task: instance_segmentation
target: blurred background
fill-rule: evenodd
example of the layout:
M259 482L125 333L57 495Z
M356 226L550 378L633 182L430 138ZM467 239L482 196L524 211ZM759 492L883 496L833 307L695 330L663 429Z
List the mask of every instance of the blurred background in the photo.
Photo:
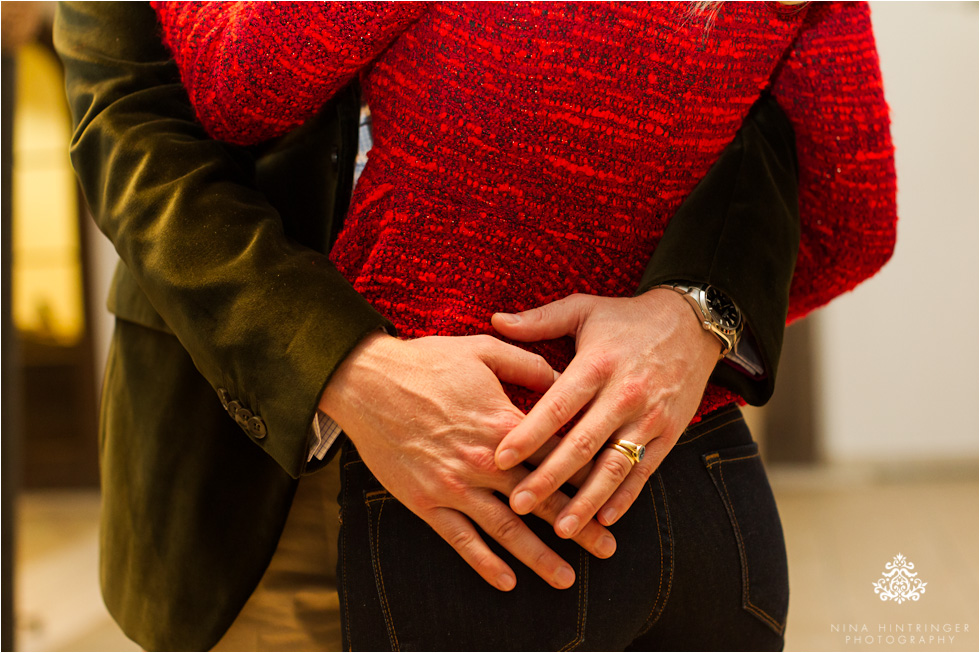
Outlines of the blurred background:
M787 539L792 592L786 650L978 650L978 225L978 4L973 2L872 2L872 13L892 120L899 182L899 237L894 259L874 278L788 330L776 395L766 408L750 410L749 418L764 450ZM99 389L112 323L103 305L116 254L88 217L67 158L71 128L59 62L51 46L52 2L2 2L2 33L3 385L2 426L3 650L135 650L103 608L98 588L97 541L99 506L96 431ZM928 585L920 600L901 604L879 599L872 586L900 553ZM902 644L897 626L921 625L930 640Z

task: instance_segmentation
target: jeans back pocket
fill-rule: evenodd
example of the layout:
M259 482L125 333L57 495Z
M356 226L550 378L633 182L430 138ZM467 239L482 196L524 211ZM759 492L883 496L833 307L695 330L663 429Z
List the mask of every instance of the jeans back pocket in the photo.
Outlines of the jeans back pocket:
M778 634L783 635L788 605L789 588L785 544L777 508L759 453L758 446L755 442L704 454L702 459L729 516L741 563L743 608L758 618Z
M576 567L576 586L567 590L557 590L549 586L481 532L490 547L514 568L519 580L515 590L503 592L493 588L463 562L459 555L426 524L388 493L382 491L365 493L369 530L369 546L375 583L389 636L395 650L566 650L575 647L581 640L585 625L589 555L574 544L562 547L565 559ZM527 520L538 536L547 538L550 526L533 517Z
M568 650L580 646L585 636L591 556L573 541L558 538L549 524L533 516L523 518L532 531L575 569L577 577L572 589L558 590L547 584L481 531L488 546L514 569L519 582L511 592L502 592L487 584L432 528L386 491L368 470L352 446L346 446L342 455L342 521L338 572L344 628L344 647L350 650Z

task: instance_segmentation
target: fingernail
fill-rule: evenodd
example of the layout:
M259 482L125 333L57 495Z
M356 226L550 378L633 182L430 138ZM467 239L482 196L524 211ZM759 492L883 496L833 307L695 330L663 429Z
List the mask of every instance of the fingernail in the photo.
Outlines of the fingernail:
M519 514L526 514L531 511L536 503L536 497L532 492L524 490L517 494L514 498L512 504L513 510Z
M565 566L561 566L556 572L554 576L554 581L556 585L563 589L571 586L575 580L575 574L571 567Z
M561 519L558 525L559 533L565 537L572 537L577 531L580 521L578 517L574 515L570 515Z
M520 315L516 314L504 313L496 313L504 323L511 324L515 324L519 323L521 319Z
M601 510L599 514L599 521L604 525L608 526L615 522L617 516L617 512L613 507L608 507Z
M510 573L502 573L497 578L497 588L503 591L511 591L516 585L516 579Z
M597 552L602 557L607 558L613 555L616 549L616 540L610 535L604 535L599 541L597 545Z
M511 469L518 461L518 454L516 450L512 449L506 449L497 455L497 463L499 468L503 470Z

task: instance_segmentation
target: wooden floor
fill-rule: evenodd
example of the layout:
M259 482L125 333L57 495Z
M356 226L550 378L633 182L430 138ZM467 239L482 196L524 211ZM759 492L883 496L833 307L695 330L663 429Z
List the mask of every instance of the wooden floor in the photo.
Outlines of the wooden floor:
M896 469L877 473L842 470L812 472L777 470L772 479L783 521L789 559L791 599L785 649L805 651L889 651L908 650L941 651L978 650L978 491L976 466L965 468L938 469L917 479ZM874 584L883 576L887 565L900 553L915 566L913 571L926 585L919 601L882 601L874 591Z
M925 650L947 651L978 650L978 488L976 464L925 469L773 469L772 480L783 520L789 557L792 592L786 650L813 651L827 650L890 651ZM53 492L24 495L19 505L17 592L17 649L64 651L91 650L120 651L138 648L121 633L105 611L98 593L97 548L98 497L95 493ZM926 586L919 601L881 601L872 588L898 553L904 555Z

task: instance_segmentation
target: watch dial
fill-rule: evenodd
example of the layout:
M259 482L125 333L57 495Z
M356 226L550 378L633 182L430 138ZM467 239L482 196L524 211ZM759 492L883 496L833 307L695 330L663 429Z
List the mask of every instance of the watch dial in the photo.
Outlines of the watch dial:
M738 327L740 320L740 315L738 310L734 303L723 293L712 287L708 287L705 297L706 302L713 318L721 325L726 328L733 329Z

